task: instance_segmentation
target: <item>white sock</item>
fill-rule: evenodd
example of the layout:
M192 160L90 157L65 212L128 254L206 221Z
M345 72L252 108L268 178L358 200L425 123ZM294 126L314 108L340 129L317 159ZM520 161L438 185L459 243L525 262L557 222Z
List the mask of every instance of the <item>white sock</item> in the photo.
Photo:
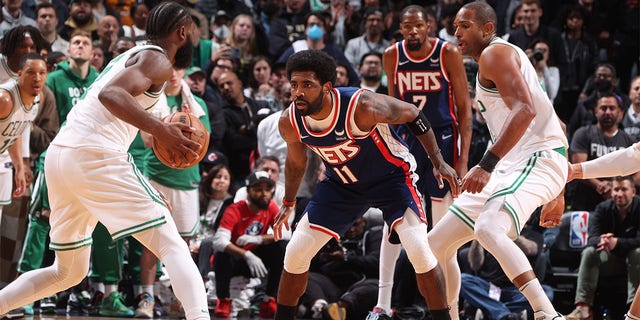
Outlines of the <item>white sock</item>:
M105 292L105 286L103 282L93 282L91 286L95 293L96 292L100 292L104 294Z
M555 315L557 313L545 293L537 278L535 278L525 284L521 287L519 289L529 302L534 312L541 310L550 315Z
M389 235L388 228L385 222L383 236L381 244L379 270L379 279L378 298L376 307L383 309L386 313L391 311L391 300L394 274L396 262L402 248L400 244L392 244L387 240Z
M154 287L152 283L151 285L141 285L141 293L147 293L153 296L154 294L154 290L153 292Z
M108 297L111 293L116 292L118 291L118 287L117 284L105 284L104 286L105 292L104 290L105 297Z

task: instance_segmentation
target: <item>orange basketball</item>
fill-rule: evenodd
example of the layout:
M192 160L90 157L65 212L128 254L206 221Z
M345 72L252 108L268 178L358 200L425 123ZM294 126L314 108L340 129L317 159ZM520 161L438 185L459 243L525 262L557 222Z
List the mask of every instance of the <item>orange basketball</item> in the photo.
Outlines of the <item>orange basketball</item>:
M172 168L181 169L192 167L200 162L204 157L207 152L209 141L209 133L201 121L197 117L190 113L180 112L176 112L166 117L163 121L166 123L171 123L178 122L186 124L196 129L196 132L191 133L183 131L183 134L189 139L201 144L201 148L198 152L198 157L187 156L187 161L185 162L182 157L169 151L163 146L161 141L157 141L154 136L153 141L153 150L158 159L164 164Z

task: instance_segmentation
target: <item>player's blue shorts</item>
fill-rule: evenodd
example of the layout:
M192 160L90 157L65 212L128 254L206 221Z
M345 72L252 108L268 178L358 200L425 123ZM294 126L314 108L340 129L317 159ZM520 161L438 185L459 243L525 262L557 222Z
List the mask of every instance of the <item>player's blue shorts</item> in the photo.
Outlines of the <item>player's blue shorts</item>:
M433 175L433 166L427 154L418 139L410 133L406 132L406 126L399 126L398 132L408 145L411 153L415 156L417 166L415 170L420 179L416 183L418 189L425 197L438 198L443 198L450 191L450 187L446 181L444 184L444 188L440 189L436 180ZM456 160L457 162L458 146L458 134L453 125L444 127L433 128L433 131L445 162L453 167Z
M413 185L413 178L400 174L392 174L389 178L374 184L347 185L326 179L318 184L315 194L305 209L312 228L324 231L336 238L341 237L352 225L356 219L360 217L371 207L379 208L383 213L383 217L388 226L393 226L394 222L399 222L407 208L411 208L422 220L426 221L423 209L420 201L421 197L417 190ZM400 243L396 233L392 232L389 239L394 243Z

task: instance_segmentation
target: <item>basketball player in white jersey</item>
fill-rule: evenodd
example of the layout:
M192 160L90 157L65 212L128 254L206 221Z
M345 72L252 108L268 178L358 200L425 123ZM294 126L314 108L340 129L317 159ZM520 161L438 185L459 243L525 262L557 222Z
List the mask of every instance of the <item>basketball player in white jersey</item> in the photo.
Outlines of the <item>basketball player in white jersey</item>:
M183 305L187 319L209 319L204 285L186 244L181 238L169 212L168 205L140 174L127 151L139 129L151 134L175 154L194 157L202 146L184 136L181 131L194 132L193 128L183 124L165 123L150 114L174 68L184 68L189 65L192 52L191 41L195 26L187 9L174 2L163 2L150 11L146 27L149 45L137 46L112 60L69 114L67 121L49 147L45 162L45 172L50 191L50 248L55 250L56 257L52 266L24 273L20 277L0 291L0 314L30 302L63 290L80 282L88 273L93 229L99 220L109 230L114 240L131 235L152 251L166 266L174 292Z
M30 53L23 56L19 64L19 70L17 74L17 79L9 79L0 85L0 157L9 156L15 170L14 178L16 187L13 191L13 197L19 197L23 195L27 186L25 174L26 169L22 160L23 154L22 134L31 124L38 112L40 93L45 84L47 73L46 61L38 53ZM12 192L11 170L0 172L0 222L2 214L2 207L11 203Z
M536 208L556 198L565 185L568 172L566 149L568 144L552 105L539 83L535 70L522 50L496 36L496 14L490 6L482 1L465 4L457 14L454 22L456 29L455 35L462 54L472 56L479 64L476 88L478 104L491 134L492 143L478 165L469 170L462 180L463 193L455 200L444 217L427 236L434 252L444 269L448 300L452 308L452 318L457 319L457 301L460 285L460 270L456 260L456 252L459 247L474 238L498 260L505 273L531 304L536 320L564 319L556 311L543 290L526 257L513 241L518 236L521 229Z

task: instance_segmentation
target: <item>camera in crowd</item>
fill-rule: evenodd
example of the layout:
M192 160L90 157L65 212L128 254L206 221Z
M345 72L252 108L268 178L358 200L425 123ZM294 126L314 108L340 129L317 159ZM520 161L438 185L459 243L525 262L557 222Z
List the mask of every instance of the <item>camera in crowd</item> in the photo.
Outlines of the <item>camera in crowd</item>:
M532 57L536 62L540 61L544 58L544 54L542 50L540 49L535 49L533 52Z

